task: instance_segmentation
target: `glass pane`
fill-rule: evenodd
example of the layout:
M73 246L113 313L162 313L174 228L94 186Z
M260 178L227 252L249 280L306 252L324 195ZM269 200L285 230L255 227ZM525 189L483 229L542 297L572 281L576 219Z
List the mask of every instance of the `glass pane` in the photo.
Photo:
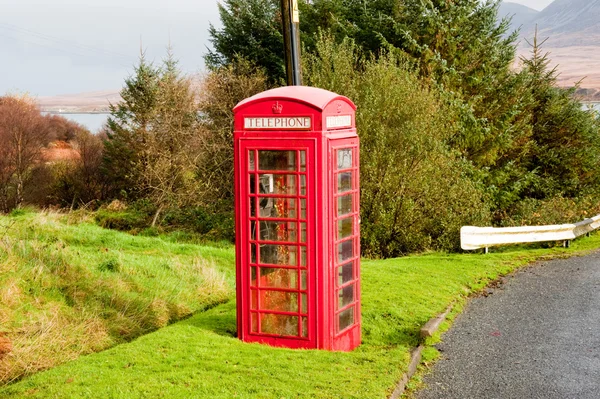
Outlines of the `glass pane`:
M256 333L258 333L258 314L256 313L251 313L251 332Z
M353 201L352 202L353 196L351 195L347 195L339 197L338 198L338 216L340 216L351 213L352 209Z
M290 198L276 198L258 197L259 207L259 216L267 218L286 218L295 219L297 216L297 206L296 199Z
M308 337L308 321L307 317L302 317L302 337Z
M256 207L255 203L256 205L255 199L256 198L252 197L250 199L250 213L251 217L255 217Z
M354 219L355 218L351 217L350 218L346 218L344 219L338 220L338 231L337 240L342 239L348 237L350 237L353 233L353 223Z
M258 290L251 290L251 304L250 309L253 310L257 310L258 308Z
M306 270L302 270L301 273L301 290L307 290L307 272Z
M341 263L352 258L354 256L353 251L353 240L349 240L341 243L337 245L338 261L338 263Z
M272 314L261 314L261 332L267 334L273 334L285 336L298 336L298 316L295 316Z
M249 169L250 171L254 171L255 169L255 151L252 150L248 152L249 165Z
M261 267L260 272L260 287L279 288L283 288L298 289L298 276L297 269L263 268L265 267Z
M256 255L257 253L256 244L251 244L251 250L250 248L251 256L251 263L255 263L257 262Z
M300 151L300 171L306 171L306 152L304 151Z
M271 264L278 265L297 266L297 247L289 245L279 245L262 244L260 247L260 264Z
M300 175L300 194L302 195L306 195L306 176L304 175Z
M344 172L338 174L338 192L343 192L348 191L352 189L352 172Z
M301 313L307 314L308 312L307 307L307 294L301 294Z
M354 301L354 286L353 284L339 290L338 293L338 309L340 309L350 304Z
M296 171L296 151L259 151L258 153L259 161L259 170L273 170Z
M249 177L249 191L251 194L255 194L256 190L256 175L254 174L250 174Z
M272 241L297 242L297 224L294 222L283 222L259 221L260 230L259 239L266 241ZM251 238L254 239L254 234Z
M286 312L298 312L298 294L295 292L288 292L276 291L260 290L260 310L268 310Z
M301 199L300 201L301 211L301 216L300 214L301 219L306 219L306 201L305 199Z
M297 186L296 175L267 174L259 174L259 193L264 194L279 194L292 195L296 194L297 190Z
M339 332L354 324L354 307L350 307L342 312L338 315L338 328L339 326L338 332Z
M301 237L300 242L305 243L307 238L306 237L306 223L300 223L301 233Z
M337 168L340 169L344 169L351 168L352 166L352 149L342 149L337 151Z
M338 286L340 286L352 280L353 280L353 264L352 262L341 266L338 269Z
M256 271L256 267L251 267L251 286L257 286L256 275L257 277Z
M300 266L305 267L307 264L307 251L306 247L301 247L301 253Z

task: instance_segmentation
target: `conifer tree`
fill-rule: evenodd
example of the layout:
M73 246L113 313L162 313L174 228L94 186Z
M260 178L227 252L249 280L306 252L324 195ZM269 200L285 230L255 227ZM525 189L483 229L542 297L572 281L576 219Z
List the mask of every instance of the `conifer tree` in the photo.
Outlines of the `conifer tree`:
M280 0L225 0L218 5L223 29L217 29L211 24L209 31L214 51L209 51L205 59L207 65L213 70L233 64L239 57L248 59L256 66L264 69L271 83L276 83L285 78L285 69L283 59L283 37L281 30Z
M524 72L529 79L529 87L533 100L529 108L532 124L532 139L534 143L528 168L535 173L536 179L529 189L528 197L539 199L544 199L556 196L575 197L598 189L600 182L600 122L592 112L582 109L581 104L574 96L579 85L568 89L557 87L557 68L550 68L550 58L542 49L545 40L538 42L537 31L531 44L531 54L529 58L522 57Z
M195 171L199 154L198 110L191 79L182 75L177 66L178 62L174 57L170 47L167 56L159 70L158 87L152 125L145 144L146 162L139 158L136 167L139 171L138 185L144 188L147 196L157 209L151 225L155 225L161 212L167 207L181 207L196 202L199 195L195 177Z
M112 196L124 195L133 200L140 198L148 199L155 209L153 225L158 221L159 216L166 208L183 206L197 201L198 193L195 173L199 154L198 113L196 97L190 78L183 76L177 66L177 62L169 46L166 58L161 66L157 67L146 61L143 53L133 76L126 80L125 86L121 92L122 102L111 106L111 115L109 119L105 153L103 165L104 171L111 179L113 189Z
M111 191L108 195L114 198L123 196L135 198L143 194L143 187L138 186L139 176L139 165L146 165L148 156L145 148L148 138L149 132L152 128L158 99L159 81L159 71L152 63L148 63L143 52L132 76L125 80L125 85L120 94L122 99L119 103L110 105L110 115L107 124L107 136L102 169L110 183Z

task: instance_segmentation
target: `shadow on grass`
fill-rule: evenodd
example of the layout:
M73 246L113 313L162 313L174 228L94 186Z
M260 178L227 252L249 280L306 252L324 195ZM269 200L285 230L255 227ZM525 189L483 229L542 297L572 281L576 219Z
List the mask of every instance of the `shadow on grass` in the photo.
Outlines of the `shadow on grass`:
M227 337L233 338L237 337L236 311L236 305L235 300L230 300L229 302L215 307L211 309L196 315L180 323L193 326L207 331L211 331L219 335Z
M383 348L404 347L409 348L417 346L420 342L419 332L421 325L412 325L400 319L384 320L372 320L373 316L367 317L368 321L368 326L363 326L363 335L362 344L375 348ZM235 299L201 313L199 313L186 320L178 323L191 326L227 338L237 338L236 307ZM389 328L389 324L394 325L394 328Z

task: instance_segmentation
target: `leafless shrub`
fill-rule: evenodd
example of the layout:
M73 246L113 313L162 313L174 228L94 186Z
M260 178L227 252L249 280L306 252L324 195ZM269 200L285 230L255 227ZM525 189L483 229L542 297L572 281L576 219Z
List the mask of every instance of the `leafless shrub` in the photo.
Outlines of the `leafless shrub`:
M9 210L11 199L11 194L14 194L14 205L18 207L23 204L25 183L32 168L39 158L41 150L47 141L48 130L33 99L25 95L13 95L0 98L0 210L5 212Z

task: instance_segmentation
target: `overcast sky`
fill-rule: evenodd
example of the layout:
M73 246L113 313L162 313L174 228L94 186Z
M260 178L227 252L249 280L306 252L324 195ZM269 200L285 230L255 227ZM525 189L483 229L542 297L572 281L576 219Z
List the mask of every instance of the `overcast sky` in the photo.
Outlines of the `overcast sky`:
M0 0L0 95L7 91L25 91L37 96L64 94L98 90L119 89L137 61L141 48L145 49L148 59L160 62L170 41L185 73L203 71L203 57L209 44L208 35L209 22L219 26L219 20L216 0L6 0Z
M141 49L145 50L148 59L160 62L170 41L183 71L188 72L204 71L203 57L209 44L208 33L209 23L220 25L216 0L0 0L0 95L8 91L28 92L35 96L43 96L92 91L120 89L126 76L131 74ZM552 0L511 0L536 9L544 8Z

